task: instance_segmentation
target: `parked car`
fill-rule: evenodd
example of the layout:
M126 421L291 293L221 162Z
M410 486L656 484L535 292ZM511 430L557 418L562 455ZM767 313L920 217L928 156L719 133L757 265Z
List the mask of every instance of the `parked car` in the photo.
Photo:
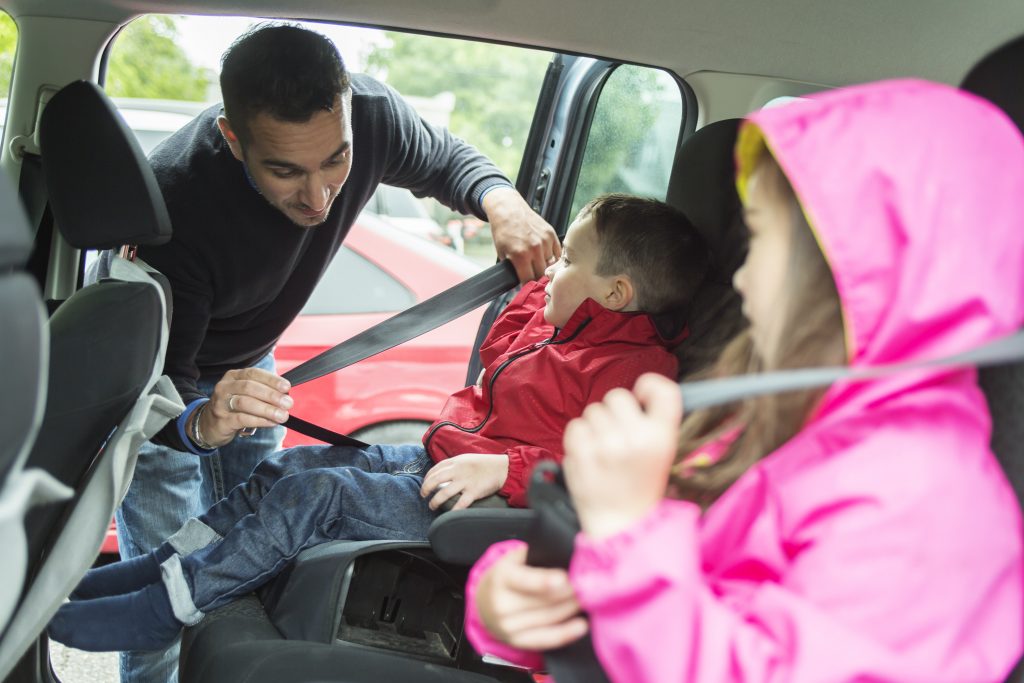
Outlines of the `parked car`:
M434 220L421 202L409 190L388 185L379 185L364 209L377 215L387 222L411 234L455 249L461 253L450 235Z
M469 260L439 245L410 240L409 235L364 211L304 309L282 337L275 351L279 372L285 372L301 362L415 304L474 275L481 268ZM416 441L438 414L447 396L465 384L468 361L482 311L478 310L400 346L293 389L296 416L371 443L398 443ZM304 435L289 430L285 446L317 442Z

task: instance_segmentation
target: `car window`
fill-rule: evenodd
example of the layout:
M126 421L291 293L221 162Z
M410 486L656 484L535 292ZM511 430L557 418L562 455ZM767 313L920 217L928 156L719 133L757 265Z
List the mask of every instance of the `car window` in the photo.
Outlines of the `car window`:
M631 65L620 65L612 72L602 88L590 128L569 217L574 217L586 202L601 193L621 192L646 196L664 200L679 139L684 112L680 87L674 77L662 70Z
M544 51L455 39L314 22L298 22L333 38L350 71L367 73L397 89L427 122L447 128L480 149L515 183L545 70L553 55ZM204 107L220 101L218 77L220 55L236 37L260 21L254 18L145 15L127 24L111 44L104 87L115 101L147 153ZM418 199L402 188L382 188L365 207L402 232L440 244L485 266L494 263L495 255L489 228L477 218L456 212L431 199ZM181 120L182 102L196 108ZM155 118L161 111L169 116ZM148 113L148 122L139 120Z
M18 35L16 25L11 17L4 11L0 9L0 95L3 99L3 110L0 114L0 133L6 121L6 101L10 88Z
M302 315L316 315L393 312L402 310L416 303L415 296L403 285L379 267L346 246L342 246L301 312Z

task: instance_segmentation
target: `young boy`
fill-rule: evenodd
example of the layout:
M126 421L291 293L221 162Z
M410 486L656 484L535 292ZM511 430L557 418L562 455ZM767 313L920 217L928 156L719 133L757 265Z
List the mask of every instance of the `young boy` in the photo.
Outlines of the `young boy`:
M439 507L457 497L456 510L497 492L513 506L526 506L525 489L532 467L541 459L561 460L565 425L612 388L629 387L646 371L675 378L678 364L670 349L681 341L685 312L707 269L709 258L704 244L683 214L661 202L622 195L606 195L587 203L567 232L561 259L547 268L545 279L524 286L493 325L479 352L485 368L477 384L454 393L419 445L351 447L299 447L277 453L260 464L248 480L198 518L190 520L164 544L147 555L91 570L48 626L52 639L86 651L163 649L185 625L197 623L206 613L262 585L307 547L337 539L423 539Z

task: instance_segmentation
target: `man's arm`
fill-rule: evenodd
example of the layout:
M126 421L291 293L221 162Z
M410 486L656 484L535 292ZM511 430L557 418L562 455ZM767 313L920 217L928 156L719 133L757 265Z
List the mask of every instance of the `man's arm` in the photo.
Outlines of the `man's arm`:
M561 246L552 227L530 208L505 175L488 159L473 147L445 130L427 124L393 89L378 84L367 86L385 93L386 111L391 123L390 138L386 146L389 161L383 179L386 183L410 189L417 196L431 196L455 211L472 214L490 222L498 258L507 258L514 264L521 281L536 279L560 256Z

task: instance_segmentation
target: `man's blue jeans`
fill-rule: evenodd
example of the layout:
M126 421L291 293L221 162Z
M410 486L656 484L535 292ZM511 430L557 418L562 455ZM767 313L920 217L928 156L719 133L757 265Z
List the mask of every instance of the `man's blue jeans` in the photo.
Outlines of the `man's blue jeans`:
M164 563L164 577L177 617L190 624L206 613L254 590L281 571L301 550L333 540L424 540L435 514L419 494L424 476L433 464L422 445L376 445L366 448L309 446L278 452L259 465L251 477L205 513L169 539L184 556Z
M142 445L131 485L116 515L119 549L122 558L131 558L145 553L160 545L188 520L201 514L238 484L244 482L259 462L279 449L285 433L284 427L258 429L252 437L235 439L232 443L205 457L149 443ZM121 683L173 683L177 682L178 642L164 651L151 653L131 652L121 654ZM198 385L200 391L209 396L220 377L200 378ZM252 366L273 372L276 367L271 353Z

